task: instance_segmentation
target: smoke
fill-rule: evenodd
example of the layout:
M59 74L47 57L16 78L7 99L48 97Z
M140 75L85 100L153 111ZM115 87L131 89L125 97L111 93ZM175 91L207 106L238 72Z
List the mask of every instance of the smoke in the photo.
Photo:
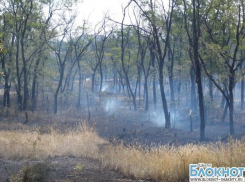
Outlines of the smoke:
M151 118L149 118L152 123L157 127L164 127L165 125L165 115L163 111L158 111L156 112L151 112L149 116ZM170 110L170 117L171 127L175 128L178 127L179 115L179 113L174 110Z
M100 91L104 92L109 90L107 90L108 88L108 84L103 84L102 86L102 90Z
M152 112L150 115L150 120L155 126L160 127L164 127L165 123L165 116L163 112L162 113L156 112Z
M116 111L119 107L120 104L119 101L118 101L114 99L110 99L106 101L105 106L105 111L108 112L112 112Z

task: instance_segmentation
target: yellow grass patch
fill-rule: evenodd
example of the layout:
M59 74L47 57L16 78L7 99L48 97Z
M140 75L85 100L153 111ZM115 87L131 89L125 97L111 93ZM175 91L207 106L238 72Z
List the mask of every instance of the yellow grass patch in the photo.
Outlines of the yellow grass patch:
M206 163L210 163L214 166L221 167L225 166L236 167L245 167L245 141L237 141L231 140L226 144L219 142L213 144L209 144L205 145L201 144L197 145L191 144L183 146L177 147L171 147L167 146L155 147L146 149L142 147L126 147L122 145L114 146L109 146L105 151L101 157L101 160L104 165L120 171L127 176L132 176L139 179L151 179L159 181L183 181L189 179L189 164Z
M59 133L53 130L49 133L45 133L43 134L38 131L0 131L0 158L11 159L43 159L49 157L61 156L88 157L93 157L98 156L99 150L99 146L107 142L99 137L96 133L89 129L84 125L79 128L78 130L65 133Z

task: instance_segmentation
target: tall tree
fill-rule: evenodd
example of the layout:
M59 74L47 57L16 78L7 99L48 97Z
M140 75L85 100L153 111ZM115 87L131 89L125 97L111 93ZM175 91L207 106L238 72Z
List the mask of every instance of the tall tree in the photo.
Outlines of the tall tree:
M200 128L200 139L201 141L205 140L205 126L204 105L204 101L202 83L202 79L201 62L199 58L199 52L201 32L201 21L200 8L201 4L200 0L192 0L190 5L188 5L186 0L183 0L184 6L184 12L185 28L188 36L189 44L191 49L190 56L193 60L193 66L195 71L195 75L198 91L199 105L200 121L201 119ZM191 13L187 11L191 9ZM192 25L191 30L190 28L190 24ZM187 9L187 5L188 6L188 10ZM192 74L191 77L193 76Z
M172 23L173 11L175 6L175 2L174 0L169 4L168 11L170 12L165 12L164 4L163 6L162 4L163 11L166 14L163 14L163 19L158 19L156 5L152 0L147 1L148 7L150 11L144 9L144 8L143 4L140 4L140 2L136 0L132 1L139 7L142 12L144 17L147 19L152 30L153 37L156 44L156 50L159 62L159 68L158 66L159 76L159 80L161 95L162 103L165 116L165 128L171 128L170 115L166 98L164 86L164 78L163 69L165 61L165 58L167 54L167 49L168 47L171 28ZM158 23L161 22L160 24Z
M199 56L202 62L206 74L220 91L226 99L226 103L228 104L230 117L229 121L230 133L232 136L234 133L234 95L233 91L236 83L240 76L239 73L239 69L244 62L244 58L242 53L244 50L244 30L245 26L244 13L244 8L245 8L243 0L239 0L235 2L231 1L212 1L208 10L204 18L205 28L205 35L209 38L210 42L207 41L202 44L205 51L201 54ZM220 73L223 73L223 77L221 74L220 80L217 80L212 74L210 70L210 58L211 60L211 65L216 65L212 58L207 55L210 54L220 63L219 67ZM215 53L212 51L215 49ZM226 79L229 82L225 82Z
M61 33L57 35L56 36L56 41L48 41L50 38L47 37L49 36L53 36L52 33L50 35L46 35L45 33L45 38L50 49L54 52L58 67L59 75L59 79L57 87L54 94L54 114L57 114L58 110L58 95L62 86L63 80L65 73L66 64L70 56L72 56L71 53L73 46L71 42L67 42L66 39L70 40L69 39L69 32L72 31L75 16L72 16L71 18L67 20L65 17L61 17L63 21L62 27L61 25L60 28Z
M130 1L127 6L123 9L123 18L121 24L121 60L122 68L126 82L130 96L131 95L133 99L134 110L137 110L136 101L136 93L133 92L133 89L131 84L130 83L130 82L126 66L125 65L125 50L127 45L129 41L129 36L130 30L129 28L126 32L126 38L125 36L124 19L125 21L126 11L127 9L131 3ZM130 52L129 54L129 60L130 58Z
M103 67L102 69L104 56L105 53L106 41L112 33L113 32L112 28L108 33L106 30L106 22L104 21L102 26L101 29L103 29L99 32L103 31L103 35L99 36L96 36L95 39L95 50L96 56L98 60L100 76L100 92L102 91L103 79Z

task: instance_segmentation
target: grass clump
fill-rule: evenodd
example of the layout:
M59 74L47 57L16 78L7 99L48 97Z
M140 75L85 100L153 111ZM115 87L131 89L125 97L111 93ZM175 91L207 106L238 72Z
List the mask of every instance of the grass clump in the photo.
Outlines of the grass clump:
M25 166L22 170L23 174L23 177L22 182L43 182L47 181L47 180L49 176L50 170L50 166L46 163L39 163L32 166L28 166L30 165Z

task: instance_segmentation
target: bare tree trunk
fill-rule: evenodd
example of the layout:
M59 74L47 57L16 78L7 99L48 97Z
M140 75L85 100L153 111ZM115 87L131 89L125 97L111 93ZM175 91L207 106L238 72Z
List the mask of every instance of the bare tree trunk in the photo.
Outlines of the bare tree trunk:
M196 94L195 79L195 73L194 68L195 67L191 66L190 74L191 80L191 107L193 111L196 111L197 109L197 105Z
M4 92L3 105L4 107L8 107L9 109L10 105L10 97L11 81L9 85L9 82L10 68L6 69L5 60L6 62L5 57L6 59L5 55L2 59L2 68L4 71L4 76L5 74L4 81ZM12 48L9 52L9 60L12 60L12 57L13 53ZM14 41L15 37L14 35L12 36L11 47L15 46L14 45ZM5 24L6 26L5 20L5 16L3 16L4 23L4 27L3 28L5 32ZM4 36L3 39L4 41Z
M201 121L200 128L200 139L201 141L205 140L205 123L204 108L204 102L202 89L201 76L201 71L199 68L197 71L197 75L200 75L197 78L198 89L199 103L200 117Z
M95 78L97 69L99 65L99 64L98 62L95 66L94 70L93 68L92 81L92 92L96 91L95 90L94 86L95 88Z
M169 47L168 54L168 58L170 62L170 63L168 67L169 77L170 90L171 98L171 102L173 103L175 102L174 91L173 75L174 59L174 53L171 54L170 44Z
M92 92L94 92L95 79L95 71L92 75Z
M36 59L36 63L34 69L32 87L32 110L33 112L36 108L36 88L37 72L40 61L40 55L41 57L40 53L39 56L37 60Z
M78 95L77 108L81 108L81 91L82 87L81 89L82 85L82 77L81 66L79 61L76 62L78 62L78 66L79 78L79 86Z
M245 109L244 108L244 78L241 82L241 110Z
M19 65L19 37L17 34L16 39L17 39L16 42L16 66L17 82L17 95L18 99L19 109L22 110L22 102L21 87L21 81Z
M102 92L103 80L103 76L102 63L101 63L99 67L100 67L100 92Z
M230 121L229 120L230 131L230 135L233 135L234 133L234 101L233 90L235 83L235 73L231 71L231 75L229 77L229 105L228 103L229 107Z
M142 69L138 68L138 79L139 85L138 92L139 102L138 103L140 108L141 102L141 70Z
M209 95L211 99L212 102L213 100L213 84L211 80L209 78Z
M7 70L9 71L6 70L5 63L5 57L4 57L1 59L2 63L2 68L4 71L4 76L5 74L4 81L4 90L3 103L3 107L10 107L10 93L11 83L9 86L9 79L10 69Z
M244 108L244 79L242 76L241 84L241 110L245 109ZM241 64L241 69L243 69L243 64ZM241 75L243 76L245 75Z
M76 69L75 74L73 76L72 81L71 90L69 91L73 92L74 88L74 82L78 69Z
M168 111L168 107L166 98L164 89L163 78L163 70L161 69L159 69L159 82L160 86L161 96L163 107L164 112L165 116L165 128L169 128L171 127L170 118L170 113Z
M145 92L145 111L148 111L149 109L149 104L148 91L148 79L145 75L145 82L144 86Z
M228 104L226 102L225 106L221 120L221 122L225 122L225 116L226 118L228 108Z
M61 66L60 75L58 86L55 92L54 99L54 114L57 114L58 108L58 96L60 89L61 88L64 74L64 69L65 67L64 62Z
M150 49L151 57L152 61L152 65L154 69L154 74L153 72L154 76L153 74L153 81L152 79L153 83L153 99L154 109L156 112L156 99L157 101L156 94L156 77L155 62L155 52L154 54L153 50Z
M181 80L181 69L179 69L178 74L178 78L179 76L178 80L178 84L177 88L178 92L178 103L180 106L181 102L180 104L181 99L180 101L181 85L182 87ZM178 57L178 66L181 67L182 65L181 66L181 61L182 53L180 49ZM180 36L180 38L179 41L180 39L179 46L183 45L182 44L182 39Z
M222 98L219 108L222 109L225 107L225 98L222 93Z

